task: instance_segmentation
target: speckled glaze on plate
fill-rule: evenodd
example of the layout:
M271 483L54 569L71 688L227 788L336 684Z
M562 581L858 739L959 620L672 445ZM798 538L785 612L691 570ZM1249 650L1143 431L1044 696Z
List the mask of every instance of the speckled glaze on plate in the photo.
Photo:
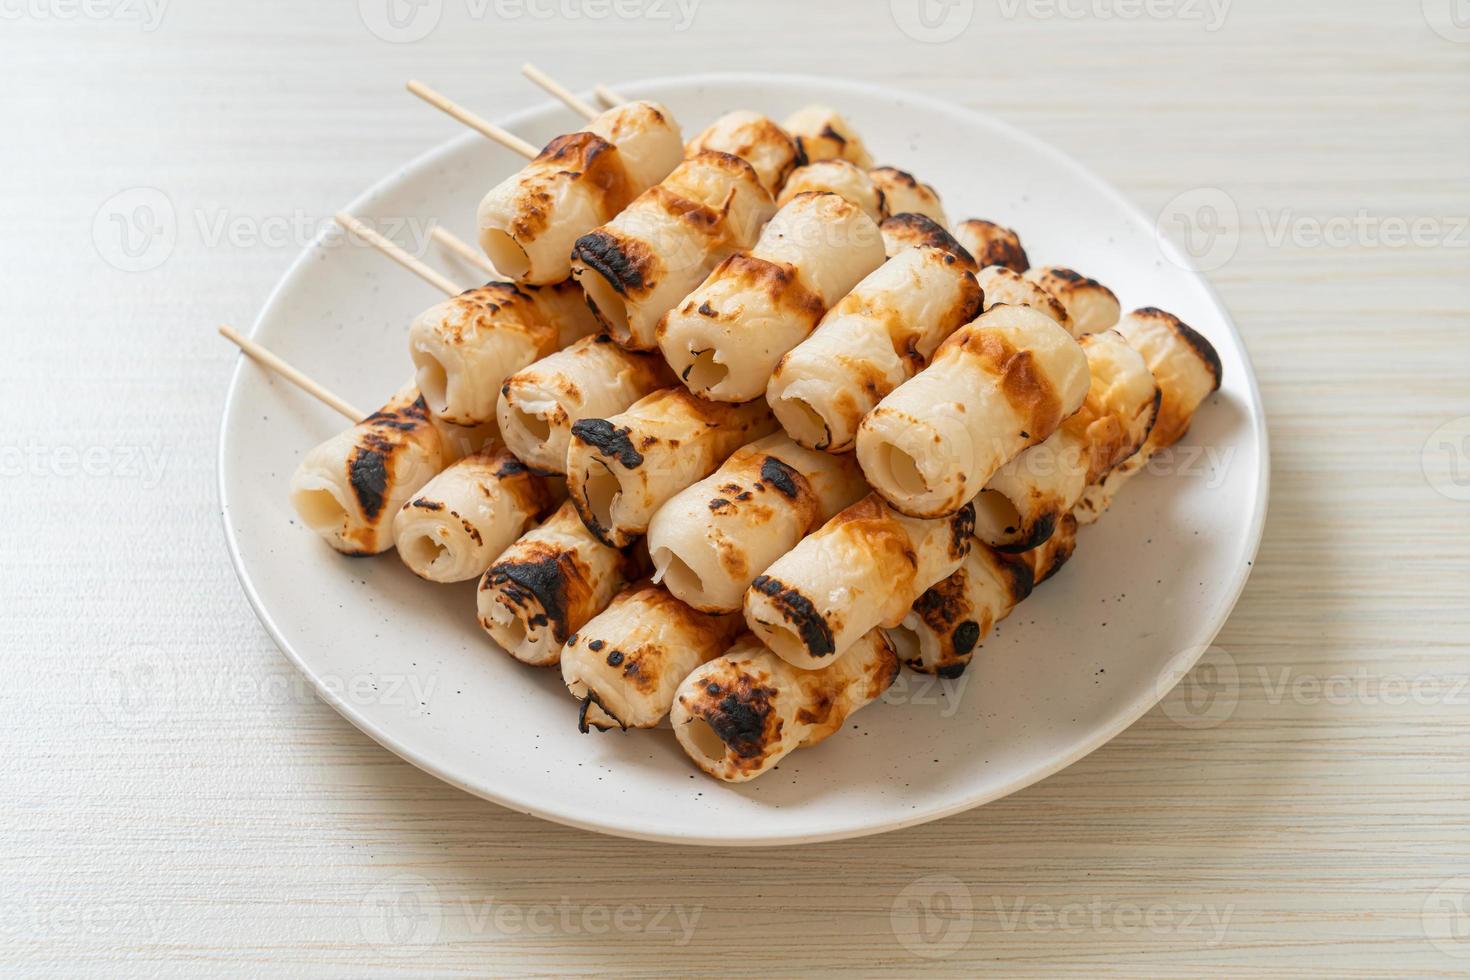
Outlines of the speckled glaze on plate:
M1154 222L1070 158L1003 123L935 100L859 83L795 76L721 74L618 84L620 92L664 101L690 134L724 111L747 106L780 118L810 101L831 104L852 121L880 162L908 169L939 189L952 220L981 216L1017 228L1034 264L1067 264L1112 286L1127 309L1154 304L1179 315L1214 342L1224 365L1223 389L1205 403L1172 465L1133 480L1101 523L1082 531L1075 559L1003 623L963 678L943 683L907 673L885 699L855 715L842 732L744 787L720 785L694 770L668 731L579 735L575 708L556 672L523 668L494 646L474 623L474 585L433 586L414 578L392 553L368 560L339 557L293 519L286 484L301 455L342 426L342 419L243 359L232 379L222 423L219 476L227 543L245 592L271 636L331 705L386 748L451 784L510 808L588 830L651 840L712 845L770 845L856 837L935 820L1007 795L1065 767L1106 742L1157 703L1219 631L1246 581L1262 532L1268 488L1268 456L1263 408L1242 340L1211 288L1156 235ZM375 406L411 374L405 335L411 317L437 300L432 289L374 252L330 237L310 246L278 284L252 334L359 406ZM409 219L398 240L437 221L472 238L474 208L486 188L518 167L518 159L475 134L464 134L391 175L349 207L366 219ZM502 122L537 144L578 124L561 105L546 103ZM427 259L468 285L476 281L468 267L432 250Z

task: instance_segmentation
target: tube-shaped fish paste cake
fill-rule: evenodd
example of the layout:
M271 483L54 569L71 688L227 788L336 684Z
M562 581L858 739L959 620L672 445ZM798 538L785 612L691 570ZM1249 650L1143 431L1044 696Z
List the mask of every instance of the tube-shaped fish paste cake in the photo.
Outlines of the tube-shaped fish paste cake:
M819 105L811 105L795 112L784 122L784 128L794 139L808 163L830 159L843 159L866 170L874 166L873 159L854 129L835 110Z
M1046 440L1064 420L1080 408L1091 385L1086 357L1080 345L1050 317L1025 307L1000 306L952 334L940 347L928 367L884 398L859 426L856 451L869 484L902 514L933 519L953 513L973 499L999 469L1026 448Z
M708 276L718 263L735 252L750 249L777 208L749 163L730 155L705 150L683 163L661 183L643 194L611 222L577 240L572 265L574 276L585 290L587 302L615 341L629 349L652 350L657 348L656 329L660 320Z
M1003 266L990 266L981 269L976 278L985 293L985 310L989 310L1002 305L1025 307L1039 311L1050 317L1071 334L1077 335L1075 326L1065 305L1050 292L1034 281Z
M754 168L763 186L772 197L779 193L792 171L806 161L794 138L772 119L749 110L737 110L722 116L687 144L686 154L691 157L703 151L721 152L743 159Z
M400 509L394 520L394 536L399 556L410 569L426 580L444 584L479 578L505 549L557 504L560 494L549 479L534 474L505 448L494 448L456 462L437 475Z
M1068 514L1048 541L1039 548L1019 555L1006 555L978 542L959 570L924 593L897 627L887 632L904 664L917 671L949 678L959 677L966 669L979 645L990 633L995 625L1031 594L1033 588L1057 572L1071 556L1076 544L1077 521Z
M563 504L548 520L510 545L487 571L479 583L477 601L479 623L499 645L519 661L535 666L556 666L566 640L603 609L638 571L634 561L621 551L599 542L583 525L569 501Z
M727 258L659 327L659 345L670 365L693 393L715 401L740 402L760 398L780 357L808 336L828 310L885 260L884 249L876 224L859 208L833 194L802 194L778 211L764 230L754 249Z
M763 400L736 405L705 401L677 385L646 396L624 412L606 419L588 418L574 423L568 457L568 490L584 522L600 539L619 547L626 546L647 531L655 513L676 494L715 471L738 448L777 430L776 420Z
M694 610L658 586L643 582L628 587L569 639L561 654L562 677L573 697L583 702L579 725L584 732L590 728L653 728L669 713L679 684L695 669L725 652L744 626L739 615L710 615Z
M794 750L814 745L838 731L852 714L880 697L892 684L902 668L883 632L876 630L863 637L843 659L821 670L807 671L792 667L748 635L725 654L696 669L678 688L671 714L672 727L682 748L700 769L725 782L746 782L771 769Z
M392 523L398 510L442 469L444 462L442 440L416 387L401 388L379 411L314 448L302 459L290 482L290 502L304 524L324 538L336 551L355 556L377 555L393 547Z
M891 258L908 248L929 246L950 253L962 267L974 275L980 269L971 253L941 225L925 215L912 213L905 213L886 218L880 225L880 232L884 241L886 255Z
M1090 388L1082 408L1068 419L1043 443L1027 449L1000 469L976 499L976 538L1003 551L1017 552L1031 550L1046 541L1062 518L1072 512L1089 486L1139 450L1153 425L1160 393L1144 359L1116 330L1085 335L1080 341L1089 364Z
M942 341L979 314L983 296L975 278L948 252L924 246L903 250L863 280L827 314L815 332L781 359L766 388L767 401L787 432L802 445L831 452L851 450L861 420L881 399L924 367Z
M1121 307L1115 294L1100 282L1064 267L1049 266L1026 271L1025 277L1041 286L1054 296L1065 308L1072 323L1071 332L1077 337L1112 329L1120 321Z
M776 202L783 207L801 193L827 193L836 194L864 211L874 223L881 222L886 215L884 193L864 169L844 160L830 159L809 164L793 171Z
M575 240L608 221L642 193L665 178L683 159L683 147L678 125L665 107L649 102L631 102L612 108L591 121L585 130L557 137L520 171L492 189L478 207L479 244L500 272L522 283L543 284L560 282L570 275L570 257Z
M745 620L752 632L785 661L801 669L817 670L839 660L858 639L875 628L898 626L914 602L930 587L950 576L962 564L972 545L973 509L968 505L944 520L923 520L902 516L875 495L870 495L832 518L756 578L744 599Z
M996 265L1003 266L1019 273L1025 273L1029 268L1029 259L1015 230L981 219L970 219L963 222L953 230L954 236L973 256L981 268Z
M813 530L868 492L854 457L821 453L799 446L782 432L743 446L708 477L674 496L655 514L648 531L648 546L656 572L655 578L686 603L704 612L735 612L741 608L745 591L759 574Z
M565 474L572 426L582 418L603 418L620 413L647 394L676 383L658 355L623 350L604 335L584 339L511 375L502 387L497 411L502 437L509 448L528 465L544 473Z
M947 218L938 194L932 186L920 182L909 173L892 167L882 167L869 170L870 179L881 190L884 200L884 212L888 217L903 214L922 214L942 226L948 225Z
M465 426L495 421L497 398L507 377L583 337L595 334L600 327L575 283L568 281L548 287L522 286L507 282L492 282L435 305L415 319L409 330L409 348L416 370L416 380L432 412L438 417Z
M1091 524L1108 508L1121 485L1140 471L1154 455L1175 444L1186 432L1200 404L1221 385L1222 365L1218 354L1209 341L1178 318L1162 310L1150 307L1134 311L1120 321L1117 329L1144 358L1159 388L1160 396L1157 418L1142 448L1088 489L1075 512L1082 524Z

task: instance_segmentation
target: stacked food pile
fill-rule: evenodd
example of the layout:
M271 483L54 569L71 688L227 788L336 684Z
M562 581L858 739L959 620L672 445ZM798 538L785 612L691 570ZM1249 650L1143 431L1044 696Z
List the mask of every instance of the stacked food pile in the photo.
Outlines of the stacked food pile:
M531 667L559 668L570 694L566 721L586 729L654 729L669 717L678 742L699 768L723 781L752 780L794 750L823 740L890 686L902 667L951 678L963 672L989 630L1071 557L1079 527L1099 519L1122 483L1185 432L1197 407L1220 383L1220 361L1207 341L1173 315L1149 307L1124 315L1110 289L1065 267L1032 268L1016 232L982 219L950 224L935 190L904 171L875 165L858 134L833 111L813 106L780 123L751 111L730 112L686 143L667 107L633 100L598 113L583 130L559 137L485 197L478 212L480 246L503 277L424 311L407 331L416 379L368 418L310 452L291 481L292 502L305 523L346 555L396 554L421 578L442 583L479 579L477 622L501 650Z

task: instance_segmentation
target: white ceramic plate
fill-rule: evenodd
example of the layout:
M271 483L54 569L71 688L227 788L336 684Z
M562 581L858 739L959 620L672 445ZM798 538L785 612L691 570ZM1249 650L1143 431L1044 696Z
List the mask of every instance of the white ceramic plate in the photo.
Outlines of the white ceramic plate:
M1127 309L1154 304L1182 317L1215 343L1224 365L1224 388L1204 405L1184 446L1216 453L1172 474L1134 479L1104 521L1083 532L1076 557L989 638L967 675L946 689L907 672L889 697L854 716L844 731L743 788L723 785L695 772L668 731L580 735L558 672L523 668L494 646L474 623L473 583L445 588L418 581L391 553L374 559L340 558L295 521L287 500L287 480L304 452L342 426L339 418L243 359L231 382L221 434L220 486L229 549L245 591L269 633L333 706L382 745L447 782L516 810L600 832L671 842L758 845L836 839L892 830L953 814L1024 788L1096 749L1154 706L1221 628L1247 578L1263 526L1269 472L1263 409L1242 341L1212 290L1156 239L1154 223L1073 160L1002 123L928 98L831 79L723 74L618 85L621 91L667 103L690 134L724 111L748 106L779 118L810 101L833 104L855 124L880 162L911 170L939 188L952 219L982 216L1017 228L1034 263L1070 265L1111 285ZM369 249L324 240L307 249L275 290L254 328L254 336L362 407L373 408L411 373L404 334L412 316L437 300L432 289ZM349 208L363 218L436 221L469 238L479 196L518 165L516 157L468 133L392 174ZM504 122L537 145L576 124L564 107L547 103ZM470 270L431 250L428 259L470 285Z

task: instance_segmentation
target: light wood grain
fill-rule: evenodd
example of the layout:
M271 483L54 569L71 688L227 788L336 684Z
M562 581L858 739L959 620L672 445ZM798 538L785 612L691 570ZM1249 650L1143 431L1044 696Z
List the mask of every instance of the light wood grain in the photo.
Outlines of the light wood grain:
M1219 975L1453 976L1469 965L1470 916L1461 915L1459 946L1429 941L1469 899L1470 783L1470 506L1435 492L1420 456L1438 426L1470 415L1470 247L1451 228L1470 212L1470 46L1436 36L1413 0L1332 3L1236 0L1219 31L1191 21L1005 16L1010 4L979 2L967 31L947 44L921 44L897 31L887 3L701 2L688 31L648 19L502 18L490 7L445 0L437 29L416 43L389 44L364 27L363 4L170 4L153 32L126 17L61 19L62 5L29 4L0 31L6 93L0 101L0 252L5 412L0 547L3 766L0 770L0 971L46 976L803 975ZM1162 707L1087 760L1010 799L922 828L863 841L760 852L686 849L617 841L560 828L468 797L396 760L312 697L254 620L227 565L215 502L214 457L221 398L237 354L212 332L215 322L248 322L307 239L362 188L459 128L402 91L402 80L421 76L490 118L545 97L516 73L528 58L574 86L722 67L857 75L990 111L1072 152L1151 210L1194 188L1223 188L1240 212L1239 249L1212 277L1249 341L1270 415L1275 481L1266 541L1239 607L1219 640L1237 672L1233 711L1215 728L1184 728ZM94 244L94 220L110 197L137 186L161 190L178 216L178 240L163 264L137 273L114 268ZM1300 221L1355 217L1436 220L1442 245L1395 247L1356 233L1340 245L1312 245ZM917 890L951 887L968 900L915 943L905 911ZM473 273L444 252L429 260L467 282ZM698 915L686 944L674 912Z

